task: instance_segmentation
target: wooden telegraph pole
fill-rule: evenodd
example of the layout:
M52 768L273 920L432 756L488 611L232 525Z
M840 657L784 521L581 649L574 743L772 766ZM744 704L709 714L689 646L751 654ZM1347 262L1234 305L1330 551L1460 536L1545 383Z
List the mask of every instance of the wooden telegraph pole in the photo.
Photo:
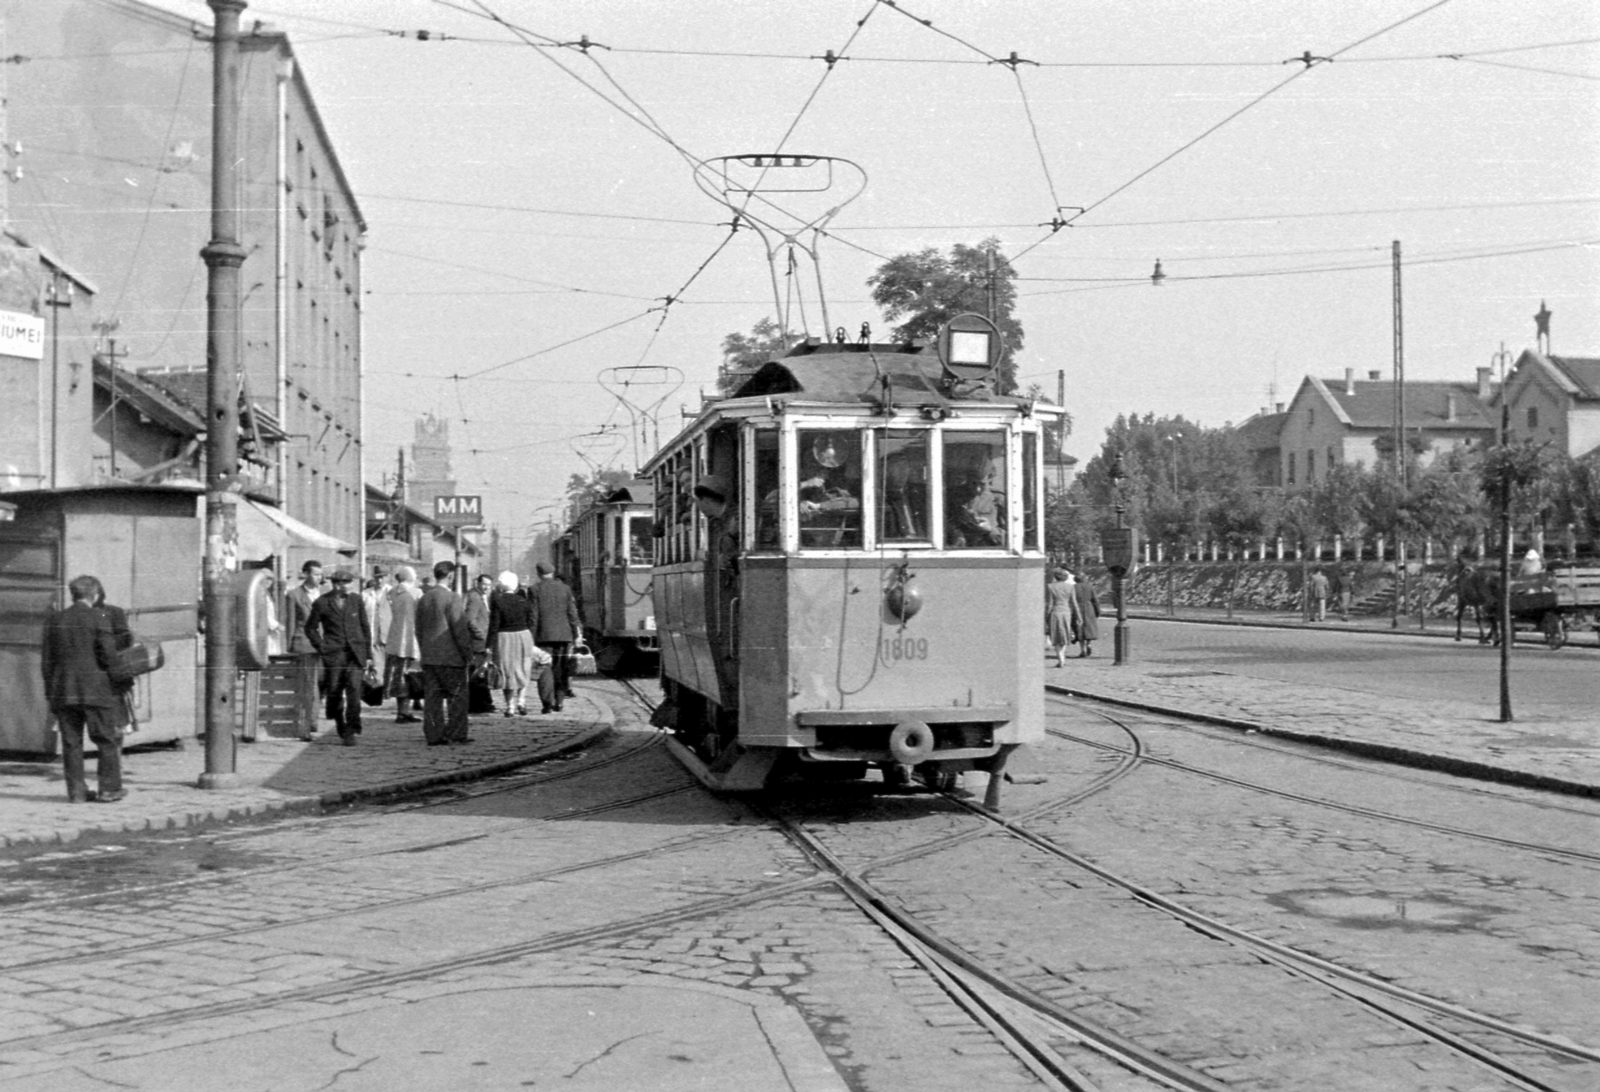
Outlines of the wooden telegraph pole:
M247 255L238 238L239 213L235 205L238 151L238 43L240 16L247 0L207 0L214 14L211 239L200 253L208 269L207 318L208 403L206 429L207 476L205 546L203 562L203 607L205 623L205 769L197 782L203 790L237 787L235 694L236 674L234 572L237 567L237 466L240 267Z

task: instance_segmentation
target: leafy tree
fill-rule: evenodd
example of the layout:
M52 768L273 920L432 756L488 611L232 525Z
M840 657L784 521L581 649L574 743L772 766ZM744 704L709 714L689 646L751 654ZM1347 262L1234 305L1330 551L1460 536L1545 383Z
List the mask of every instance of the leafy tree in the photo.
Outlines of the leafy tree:
M1015 273L1008 261L999 254L999 239L991 237L974 246L955 244L947 256L934 247L891 258L867 279L873 301L880 307L899 339L930 338L954 315L966 312L988 315L990 255L994 255L995 320L1005 344L1000 370L1000 390L1007 393L1016 389L1014 354L1023 347L1024 327L1015 316Z
M565 491L569 514L575 514L600 501L632 480L632 476L628 471L619 469L599 469L587 475L576 473L571 475Z
M764 317L754 324L749 335L737 332L726 335L722 343L723 362L717 378L718 392L728 393L748 377L749 371L787 352L788 341L781 327L772 319Z
M1450 556L1456 556L1486 528L1488 515L1478 480L1478 454L1466 448L1457 447L1448 451L1422 472L1413 491L1414 510L1419 527L1429 537L1441 540Z
M1371 474L1354 464L1338 463L1329 467L1326 472L1307 492L1321 525L1351 544L1358 544L1366 529L1364 497Z

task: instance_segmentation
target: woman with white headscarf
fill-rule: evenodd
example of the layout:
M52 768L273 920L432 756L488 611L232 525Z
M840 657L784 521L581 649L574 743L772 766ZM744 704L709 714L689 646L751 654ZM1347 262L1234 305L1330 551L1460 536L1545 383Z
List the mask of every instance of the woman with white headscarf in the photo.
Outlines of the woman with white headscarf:
M532 631L533 605L530 600L516 594L519 582L514 572L506 571L499 575L497 588L490 598L490 614L487 644L500 670L500 683L505 701L505 716L526 715L525 690L533 678L536 648Z

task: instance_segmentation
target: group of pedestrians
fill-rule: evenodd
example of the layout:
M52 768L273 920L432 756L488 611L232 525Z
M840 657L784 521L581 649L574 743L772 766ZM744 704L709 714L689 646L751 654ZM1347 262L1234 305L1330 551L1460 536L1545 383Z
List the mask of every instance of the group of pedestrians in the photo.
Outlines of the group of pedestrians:
M1091 656L1093 641L1099 638L1098 620L1100 608L1094 588L1085 576L1081 579L1064 566L1052 569L1046 588L1046 630L1058 667L1065 667L1065 648L1073 643L1080 646L1079 658Z
M505 716L526 715L526 690L535 688L543 713L559 712L570 691L568 655L581 629L575 598L546 564L537 565L537 582L524 589L515 573L503 572L498 581L482 574L464 596L451 589L457 567L453 561L439 561L420 580L412 566L398 566L391 577L380 570L356 594L354 573L344 568L327 577L332 589L322 592L322 565L310 560L302 568L302 581L286 595L285 612L290 652L314 659L320 669L318 687L342 743L353 747L360 733L363 690L396 700L396 723L420 723L427 744L434 746L469 744L468 719L474 680L494 678L503 695Z

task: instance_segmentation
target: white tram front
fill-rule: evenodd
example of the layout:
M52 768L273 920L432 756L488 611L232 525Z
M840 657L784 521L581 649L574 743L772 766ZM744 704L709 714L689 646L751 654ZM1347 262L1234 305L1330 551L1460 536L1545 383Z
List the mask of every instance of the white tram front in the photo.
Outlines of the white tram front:
M1043 615L1042 425L1056 409L991 391L997 335L981 321L966 323L995 344L946 331L936 347L807 342L761 368L730 396L712 403L644 468L655 482L657 547L654 590L665 701L658 715L707 782L727 790L757 789L778 773L860 775L874 765L893 781L912 773L941 784L963 769L988 769L994 802L1006 758L1017 746L1043 738L1043 670L1038 623Z

